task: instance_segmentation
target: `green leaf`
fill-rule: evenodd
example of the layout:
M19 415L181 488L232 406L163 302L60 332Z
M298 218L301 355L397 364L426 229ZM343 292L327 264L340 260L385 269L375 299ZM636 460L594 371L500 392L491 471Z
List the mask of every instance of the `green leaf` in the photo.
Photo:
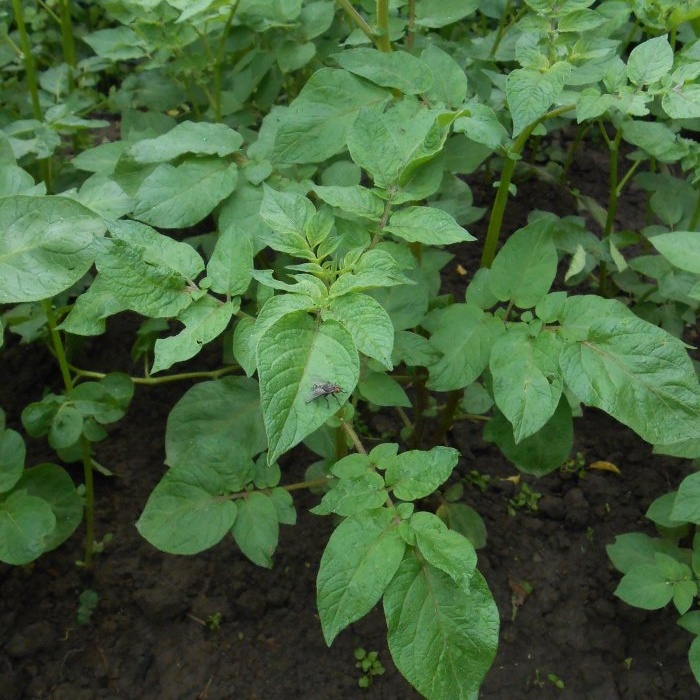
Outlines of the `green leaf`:
M422 0L416 6L416 18L415 23L419 26L431 28L438 28L455 23L476 11L479 6L479 0Z
M292 525L296 525L296 512L291 494L285 488L273 488L268 495L276 510L277 518L280 524Z
M151 493L144 509L136 524L137 530L152 545L162 551L173 554L194 554L214 546L223 538L236 521L237 504L226 496L227 490L225 480L220 472L204 460L197 460L196 466L180 466L176 469L170 469Z
M395 664L404 677L423 695L431 700L475 700L480 686L496 654L498 639L499 614L487 585L478 570L471 578L469 590L465 591L450 576L427 563L422 563L414 556L407 556L384 594L384 608L387 621L389 649Z
M257 344L257 365L260 382L261 403L270 449L268 460L272 462L323 424L339 407L338 395L329 399L321 397L311 400L314 383L327 382L340 386L345 401L354 389L359 375L359 360L352 336L344 327L332 320L317 323L306 312L294 312L285 316L267 329Z
M676 231L669 233L661 234L648 239L651 243L667 260L680 269L695 273L700 275L700 233L693 231Z
M418 242L430 245L443 245L476 240L468 231L457 224L453 217L445 211L433 207L419 206L403 208L391 216L385 230L409 242Z
M55 414L50 428L48 440L50 445L57 450L68 448L78 442L82 433L83 425L83 415L74 407L66 403L64 403Z
M678 84L671 90L665 93L662 97L661 103L663 108L667 115L673 119L691 119L700 117L700 86L691 82Z
M109 285L102 276L98 274L89 288L76 299L69 313L58 327L69 333L86 336L103 334L106 329L106 318L127 309L126 305L119 300L109 289Z
M304 311L317 308L319 302L306 294L287 293L271 297L266 301L252 327L243 326L238 340L238 332L241 322L237 324L237 332L235 338L235 345L241 358L241 363L249 376L256 370L256 355L257 345L261 336L276 322L288 314L298 311Z
M73 200L59 197L17 196L0 198L0 299L0 304L35 301L48 299L68 289L84 275L92 265L96 254L95 239L103 235L105 228L102 218Z
M515 444L537 432L553 415L558 405L563 386L558 360L562 343L554 334L542 332L532 338L526 325L519 325L508 330L497 338L492 348L489 365L493 379L493 393L496 404L513 426Z
M165 441L167 464L174 468L195 464L208 460L211 455L218 455L221 449L235 445L249 458L265 450L266 444L263 422L259 407L259 393L257 381L243 377L227 377L220 380L199 383L185 393L169 413Z
M467 88L467 78L464 71L453 57L439 48L435 44L429 43L421 54L421 61L426 64L432 73L433 83L426 92L426 97L432 102L443 104L448 107L457 108L466 100Z
M459 452L453 448L437 446L428 451L414 450L399 454L387 469L385 479L387 486L392 488L396 498L406 501L412 501L429 496L443 483L448 479L458 462Z
M249 232L235 225L231 225L223 229L219 235L210 259L207 265L207 275L211 283L211 291L229 296L242 295L247 289L252 278L254 250L252 238Z
M631 83L639 86L648 85L657 81L669 74L673 66L673 50L666 36L659 36L646 41L632 49L627 64L627 74Z
M13 565L24 565L36 559L44 552L45 542L55 527L56 519L51 509L45 500L28 495L25 490L17 490L5 495L0 495L0 561Z
M17 482L20 478L23 472L26 453L26 449L24 441L19 433L11 429L2 429L0 432L0 493L9 491Z
M644 564L653 564L655 552L664 551L663 547L668 545L664 540L655 539L643 533L634 532L616 536L613 544L607 546L606 551L611 561L616 568L623 573L627 573L637 566Z
M417 58L404 51L381 52L372 48L356 48L344 51L336 56L339 65L349 72L360 76L382 87L393 88L405 94L417 94L424 93L433 85L433 78L432 71Z
M332 299L328 311L323 314L323 319L335 319L352 334L356 348L365 355L374 358L390 371L394 367L391 358L394 340L394 329L388 314L376 300L366 294L357 293L346 295Z
M416 545L423 556L429 564L445 573L466 593L469 589L469 584L477 564L476 552L472 544L460 534L448 528L438 516L428 512L417 512L411 517L410 524L416 538Z
M642 564L632 568L629 572L625 574L614 592L617 596L630 605L647 610L656 610L664 607L673 598L673 588L668 582L666 576L661 573L655 564Z
M321 199L333 207L337 207L348 213L378 222L384 210L384 202L371 190L359 185L343 186L323 186L315 185L313 190Z
M134 197L135 201L133 217L146 223L163 228L186 228L199 222L212 212L217 205L233 192L237 181L237 166L222 159L212 157L187 160L176 166L168 164L160 164L144 179Z
M430 377L427 384L428 388L437 391L449 391L466 387L477 379L487 367L493 345L498 335L504 331L503 323L472 304L454 304L446 309L433 312L426 318L427 328L431 331L430 344L442 353L442 357L429 367Z
M674 520L693 523L700 524L700 471L688 476L681 482L674 500L671 515Z
M279 521L275 504L269 496L259 492L253 492L245 498L238 500L238 514L231 530L237 544L245 556L258 566L272 568L272 556L278 544L279 530Z
M278 251L310 259L314 257L310 250L306 237L306 230L317 211L309 199L297 194L277 191L264 184L264 195L260 211L260 216L273 231L272 236L266 237L266 243Z
M340 478L335 482L331 482L331 489L324 495L320 504L310 511L317 515L326 515L333 513L343 516L350 516L359 515L364 511L377 509L384 505L388 497L384 485L384 480L380 475L365 468L365 472L350 478Z
M557 251L552 241L553 219L548 217L535 220L511 235L494 260L488 280L489 287L499 300L504 301L512 300L514 304L520 308L532 308L547 294L556 275L558 260Z
M343 272L332 285L329 294L334 297L340 297L351 292L360 292L375 288L416 284L413 280L405 274L394 257L385 250L373 249L363 253L358 262L353 267L352 272Z
M551 66L547 72L525 68L519 68L510 72L506 79L506 97L513 121L513 136L517 136L524 128L544 115L549 108L562 92L567 78L571 70L571 65L563 61Z
M521 440L516 444L511 423L497 410L484 429L484 439L496 443L505 456L522 472L540 477L545 476L560 467L570 454L573 444L573 422L570 408L566 399L562 397L553 415L542 427L533 434Z
M85 418L92 417L101 424L108 424L120 420L125 414L134 392L134 385L129 376L122 373L110 373L97 382L84 382L75 387L66 400L76 407Z
M114 238L102 240L96 263L104 287L128 308L144 315L154 317L168 317L175 316L193 301L188 284L205 268L202 259L191 246L159 234L148 226L134 222L114 222L109 226Z
M376 406L385 406L410 407L412 404L405 391L397 381L383 372L372 372L368 371L363 376L358 385L359 391L362 397L370 403Z
M338 634L350 624L364 616L378 602L401 563L406 545L398 530L392 511L382 509L367 512L344 520L332 534L322 556L317 579L317 607L326 644L330 645Z
M508 140L508 133L499 120L492 108L487 105L471 102L468 106L454 122L454 132L459 133L464 133L473 143L483 144L494 151ZM470 148L474 149L474 144L472 143Z
M463 503L458 503L446 502L439 507L436 513L441 520L452 530L454 530L468 539L476 549L486 547L487 537L487 532L486 527L482 518L473 508Z
M613 308L622 304L608 300L601 300L591 308L610 310L612 316L598 315L592 319L573 316L573 322L582 325L586 335L577 342L571 342L561 350L560 363L566 384L582 402L601 409L632 429L648 442L666 444L696 437L700 416L700 388L691 362L681 341L662 330L632 315L617 319ZM585 307L585 298L579 297L579 307Z
M74 483L68 473L62 468L54 464L44 463L32 468L25 470L15 487L16 492L20 491L33 498L41 499L51 510L55 518L55 527L43 537L43 552L47 552L56 548L72 535L82 520L83 514L83 500L76 490Z
M178 320L186 326L178 335L156 340L154 351L154 363L150 372L154 373L170 368L173 364L190 359L199 353L204 345L210 342L220 335L227 327L233 315L239 307L239 302L234 303L230 301L220 303L209 295L198 300L188 307L178 316Z
M311 76L289 108L281 113L272 154L273 161L279 163L314 163L323 161L345 150L347 132L357 113L362 107L386 100L388 92L361 79L343 70L322 68Z
M238 150L243 142L242 136L232 129L224 124L204 122L194 122L187 120L178 124L168 132L155 138L140 140L127 149L127 155L137 163L161 163L173 160L187 153L202 155L215 155L221 157L228 155Z
M347 134L347 144L353 161L369 173L377 187L388 188L398 183L400 176L402 185L407 183L416 168L431 159L440 152L449 130L440 124L444 111L424 109L414 98L406 98L402 103L385 110L383 104L361 109Z
M695 636L691 644L688 653L688 657L690 666L697 683L700 684L700 637Z

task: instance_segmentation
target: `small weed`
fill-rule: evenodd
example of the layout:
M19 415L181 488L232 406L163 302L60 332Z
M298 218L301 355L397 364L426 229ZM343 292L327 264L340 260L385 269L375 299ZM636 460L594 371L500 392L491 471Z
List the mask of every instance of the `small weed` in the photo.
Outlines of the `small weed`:
M527 483L522 483L520 487L520 491L512 498L508 500L507 511L510 516L515 516L520 509L530 513L538 511L538 502L542 496L542 494L533 490Z
M483 494L488 489L491 479L489 475L482 474L479 470L473 468L464 478L467 482L472 484L478 488Z
M79 603L76 616L77 622L81 625L90 625L92 615L96 609L99 601L99 594L95 591L91 589L86 589L79 595Z
M546 679L542 678L541 674L539 669L535 669L535 677L531 685L541 688L545 687L548 682L558 689L564 689L565 685L563 681L555 674L551 673L546 675Z
M354 654L356 661L356 667L361 670L362 675L358 680L358 686L361 688L367 688L372 684L374 676L382 675L385 673L385 669L378 658L378 652L374 651L368 652L363 648L359 647L354 650Z

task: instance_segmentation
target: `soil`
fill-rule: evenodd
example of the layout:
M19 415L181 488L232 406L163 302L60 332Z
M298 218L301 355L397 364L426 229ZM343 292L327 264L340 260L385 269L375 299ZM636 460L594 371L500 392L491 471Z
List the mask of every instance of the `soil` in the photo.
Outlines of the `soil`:
M82 527L66 544L26 567L0 566L0 693L2 700L278 700L411 699L420 697L392 666L381 607L342 633L330 649L325 646L315 608L315 579L322 551L332 530L332 520L307 513L318 497L295 491L299 520L295 527L283 527L273 570L260 569L245 559L230 538L201 556L177 557L160 553L139 537L134 525L149 494L165 471L163 441L168 412L189 385L138 388L128 415L97 448L97 460L116 473L112 478L97 476L97 533L114 535L89 572L80 567ZM493 592L501 617L500 649L481 691L480 700L689 700L700 696L686 659L691 636L676 626L673 609L649 613L628 607L612 595L620 577L607 558L605 548L619 534L630 531L654 532L642 515L655 498L676 486L692 467L685 461L658 457L630 431L592 409L577 420L574 453L581 452L588 464L601 459L615 464L621 473L588 470L581 474L558 471L543 479L522 479L541 496L534 509L508 513L515 471L495 449L480 438L480 427L467 423L456 425L447 440L463 454L458 470L463 476L475 469L491 478L484 492L470 482L463 498L485 518L488 545L479 552L479 566ZM10 427L18 427L21 408L56 379L52 358L39 350L13 347L7 351L0 396ZM91 340L82 353L93 367L139 372L128 364L129 337L113 331L108 338ZM542 209L572 211L571 202L553 196L551 188L533 180L524 184L518 199L525 207L543 199ZM368 690L359 689L354 649L377 651L387 673L376 677ZM298 449L283 461L284 482L301 480L309 455ZM78 595L87 590L97 591L100 601L88 625L77 624ZM395 426L385 413L364 417L377 434ZM30 441L33 462L52 458L40 441ZM580 172L580 189L602 180ZM510 230L523 224L509 218Z

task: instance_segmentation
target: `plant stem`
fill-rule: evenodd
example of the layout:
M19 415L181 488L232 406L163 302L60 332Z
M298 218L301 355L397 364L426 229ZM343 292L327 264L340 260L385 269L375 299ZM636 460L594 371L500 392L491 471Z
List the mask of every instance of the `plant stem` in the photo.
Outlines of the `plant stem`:
M239 369L237 366L232 365L215 370L190 372L164 376L155 378L146 376L142 377L129 377L134 384L149 385L155 385L168 383L178 381L203 378L208 379L217 379L222 376L229 374ZM70 365L69 366L78 377L97 379L103 379L106 375L106 373L80 369Z
M83 465L85 488L85 502L84 507L86 532L85 537L85 554L83 564L87 569L91 566L95 546L94 533L94 483L90 441L82 434L80 438L81 458ZM42 307L47 319L47 323L54 352L59 365L67 397L71 394L74 388L74 384L61 336L57 328L55 313L49 300L43 300Z
M80 441L85 487L85 501L84 505L85 521L85 553L83 563L85 568L91 568L95 545L94 520L94 491L93 464L91 454L91 446L89 440L83 435L81 435Z
M456 413L461 399L463 395L463 390L455 390L448 392L447 401L441 415L441 419L436 431L431 440L432 446L443 444L447 434L454 422Z
M378 49L383 52L391 52L391 45L389 37L388 16L389 0L376 0L377 25L378 35L375 40L375 43Z
M12 0L13 12L19 36L19 42L27 80L33 115L37 121L44 121L39 99L39 89L36 65L22 12L22 4L20 0ZM50 170L46 159L41 159L39 163L41 171L41 177L48 190L51 191Z
M221 109L222 79L222 67L225 55L226 42L228 38L231 26L238 7L238 0L236 0L231 6L229 14L225 24L219 44L213 71L214 85L214 111L215 121L220 122L222 118Z
M74 70L77 65L77 57L74 38L74 30L72 24L71 11L70 13L71 5L70 0L60 0L59 4L61 33L61 37L64 59L70 68L68 72L69 89L73 91L74 85Z
M505 154L505 160L501 174L497 192L489 221L481 262L481 266L490 268L496 253L510 185L517 161L531 134L540 123L548 119L558 116L575 108L574 104L563 106L550 111L527 126L518 136Z
M614 220L616 214L619 194L618 189L619 147L622 137L622 130L618 128L613 140L608 142L610 152L609 175L609 193L606 222L603 234L606 237L612 233L614 226Z
M339 6L344 9L351 21L356 24L361 31L373 42L376 42L375 34L372 28L353 6L350 0L336 0Z

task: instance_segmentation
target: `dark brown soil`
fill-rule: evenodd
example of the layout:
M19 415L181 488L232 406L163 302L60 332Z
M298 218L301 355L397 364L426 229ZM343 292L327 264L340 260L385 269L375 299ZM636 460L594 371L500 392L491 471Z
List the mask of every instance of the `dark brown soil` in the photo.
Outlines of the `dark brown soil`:
M342 633L330 649L325 646L315 608L315 579L320 557L332 529L332 520L308 514L317 497L295 493L300 523L283 529L274 568L268 572L249 563L230 540L199 556L179 557L161 554L140 538L134 526L152 489L165 471L163 441L167 414L187 386L139 389L127 417L97 449L97 459L117 475L97 478L98 536L114 535L90 573L73 564L81 555L81 530L62 547L26 567L0 566L0 699L5 700L288 700L339 700L354 698L410 700L419 696L391 665L381 608ZM606 557L605 547L618 534L634 530L652 531L642 515L653 499L678 485L690 468L686 462L652 456L650 448L605 415L590 410L576 424L576 446L588 463L602 459L616 464L622 474L588 470L583 476L557 472L541 480L525 478L530 488L542 494L533 513L521 508L512 516L506 510L516 487L506 478L516 473L494 448L481 440L479 427L460 423L447 440L461 451L460 474L478 471L492 477L485 492L467 484L465 499L485 518L489 543L480 553L480 565L498 604L502 622L499 653L482 689L481 700L557 699L564 700L691 700L699 695L686 658L691 636L676 626L673 610L649 613L629 608L612 595L619 578ZM1 384L0 403L8 412L8 423L17 427L22 406L38 397L53 375L51 357L33 352L22 357L15 347ZM352 652L358 647L376 651L387 670L366 692L358 688L359 672ZM89 588L99 593L99 603L89 625L77 624L78 595ZM296 452L284 462L284 483L301 479L308 454ZM129 337L110 344L110 370L127 358ZM97 338L89 355L97 368L104 359L104 341ZM366 417L378 433L385 429L386 415ZM205 623L213 614L222 617L219 630ZM32 447L38 459L50 459L38 442ZM82 476L76 468L72 475L78 484Z

